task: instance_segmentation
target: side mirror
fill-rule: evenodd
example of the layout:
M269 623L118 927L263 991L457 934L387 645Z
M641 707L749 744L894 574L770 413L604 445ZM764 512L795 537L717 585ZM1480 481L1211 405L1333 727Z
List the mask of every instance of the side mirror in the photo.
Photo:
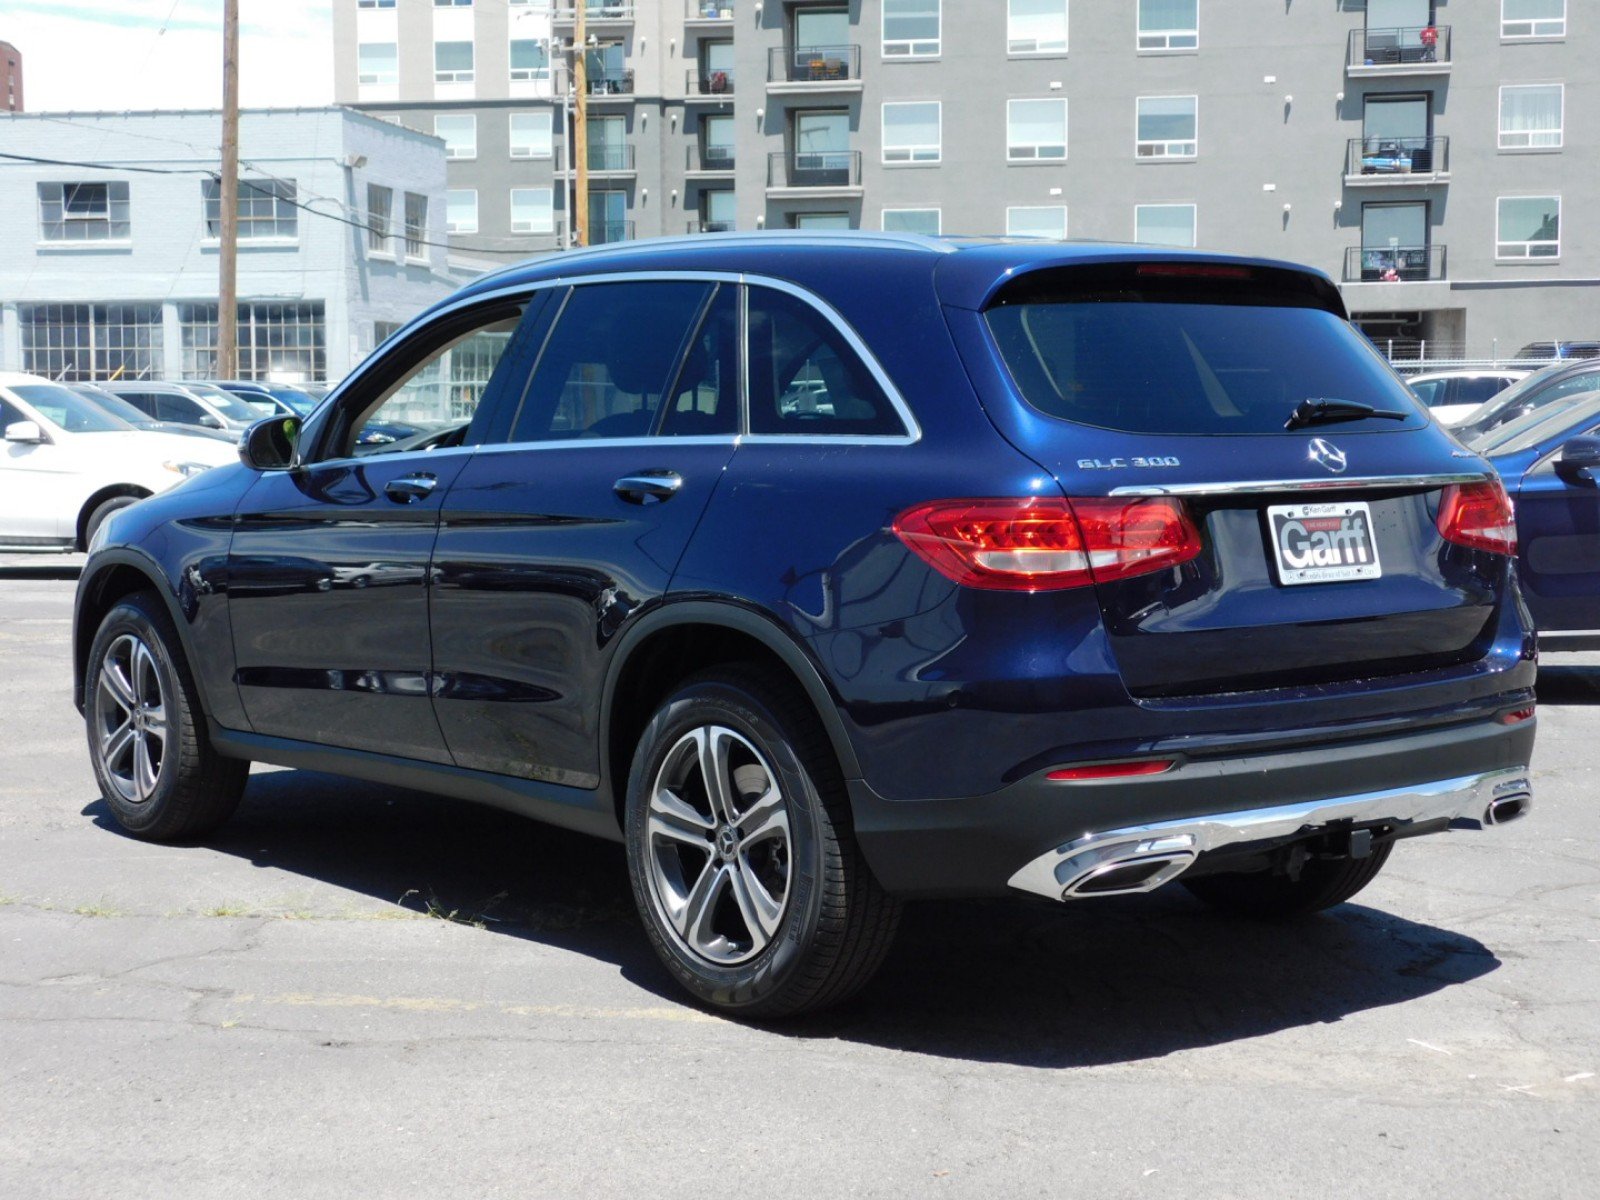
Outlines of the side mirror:
M293 469L299 465L298 445L301 423L298 417L273 417L256 423L249 427L239 445L240 459L247 467L259 471L277 471Z
M1600 468L1600 436L1584 435L1571 438L1563 444L1554 465L1555 473L1570 485L1598 487L1594 471Z
M7 442L23 444L42 444L48 440L37 423L32 421L21 421L5 426L4 437Z
M203 414L199 419L199 424L204 427L214 429L222 429L224 425L223 421L217 417L209 414Z

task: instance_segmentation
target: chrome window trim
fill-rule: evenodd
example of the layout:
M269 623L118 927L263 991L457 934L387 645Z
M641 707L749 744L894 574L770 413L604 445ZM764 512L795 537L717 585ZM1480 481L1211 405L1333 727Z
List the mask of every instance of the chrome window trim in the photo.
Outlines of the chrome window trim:
M469 457L481 447L464 445L386 453L378 451L362 455L353 455L318 460L301 464L296 467L280 469L276 472L259 472L259 474L293 472L314 472L325 468L361 466L377 463L391 463L417 461L436 461L453 454L459 454Z
M555 439L539 441L507 442L480 445L476 448L479 454L499 454L528 451L536 452L563 449L644 448L674 446L699 446L720 445L734 447L741 441L740 436L733 434L686 437L675 437L671 435L618 438L587 438Z
M1317 479L1273 480L1180 484L1167 486L1141 485L1118 487L1108 494L1113 497L1243 495L1301 491L1329 491L1374 488L1401 488L1441 486L1460 483L1484 482L1494 477L1487 471L1412 475L1375 476Z

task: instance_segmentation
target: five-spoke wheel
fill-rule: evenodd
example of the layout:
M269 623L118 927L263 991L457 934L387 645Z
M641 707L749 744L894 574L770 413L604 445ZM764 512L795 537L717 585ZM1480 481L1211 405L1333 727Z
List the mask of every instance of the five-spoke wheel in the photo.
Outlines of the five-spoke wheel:
M98 684L93 699L93 729L97 737L98 758L105 775L122 799L131 804L146 804L156 789L165 760L168 740L167 701L158 665L148 645L138 636L129 632L114 639L106 648L99 663Z

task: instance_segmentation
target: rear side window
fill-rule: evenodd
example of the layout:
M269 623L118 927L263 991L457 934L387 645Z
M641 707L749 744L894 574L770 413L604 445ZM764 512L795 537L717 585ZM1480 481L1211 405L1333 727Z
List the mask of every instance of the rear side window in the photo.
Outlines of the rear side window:
M755 434L898 436L906 432L886 395L840 331L806 302L771 288L751 287L748 300L750 431Z
M1072 279L1004 294L985 315L1001 355L1021 395L1034 408L1050 417L1123 432L1159 434L1257 434L1279 432L1302 400L1323 399L1368 404L1377 409L1407 412L1405 421L1370 419L1339 423L1340 432L1416 428L1425 423L1415 398L1349 323L1294 291L1277 292L1239 267L1218 280L1186 277L1171 281L1110 276L1075 287Z
M120 394L123 399L138 409L148 417L154 418L156 410L156 400L154 394L139 392L124 392Z
M739 312L737 287L721 284L691 342L663 408L658 432L664 436L693 437L732 435L739 432Z
M1480 404L1504 389L1507 381L1499 378L1459 379L1452 403L1459 404Z
M156 412L158 419L177 423L198 424L206 414L198 403L186 397L172 394L157 394L156 399Z
M664 393L671 386L680 357L701 319L714 285L698 282L628 282L577 286L565 304L548 339L512 431L511 440L521 442L576 438L628 438L649 436Z

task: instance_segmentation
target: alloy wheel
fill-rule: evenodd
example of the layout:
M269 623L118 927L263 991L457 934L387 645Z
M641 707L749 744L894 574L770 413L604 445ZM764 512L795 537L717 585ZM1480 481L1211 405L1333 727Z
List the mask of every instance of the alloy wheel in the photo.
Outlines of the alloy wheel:
M101 661L94 701L95 745L105 776L123 800L131 804L145 804L156 791L166 757L169 724L166 692L159 665L146 641L132 633L119 636L108 646Z

